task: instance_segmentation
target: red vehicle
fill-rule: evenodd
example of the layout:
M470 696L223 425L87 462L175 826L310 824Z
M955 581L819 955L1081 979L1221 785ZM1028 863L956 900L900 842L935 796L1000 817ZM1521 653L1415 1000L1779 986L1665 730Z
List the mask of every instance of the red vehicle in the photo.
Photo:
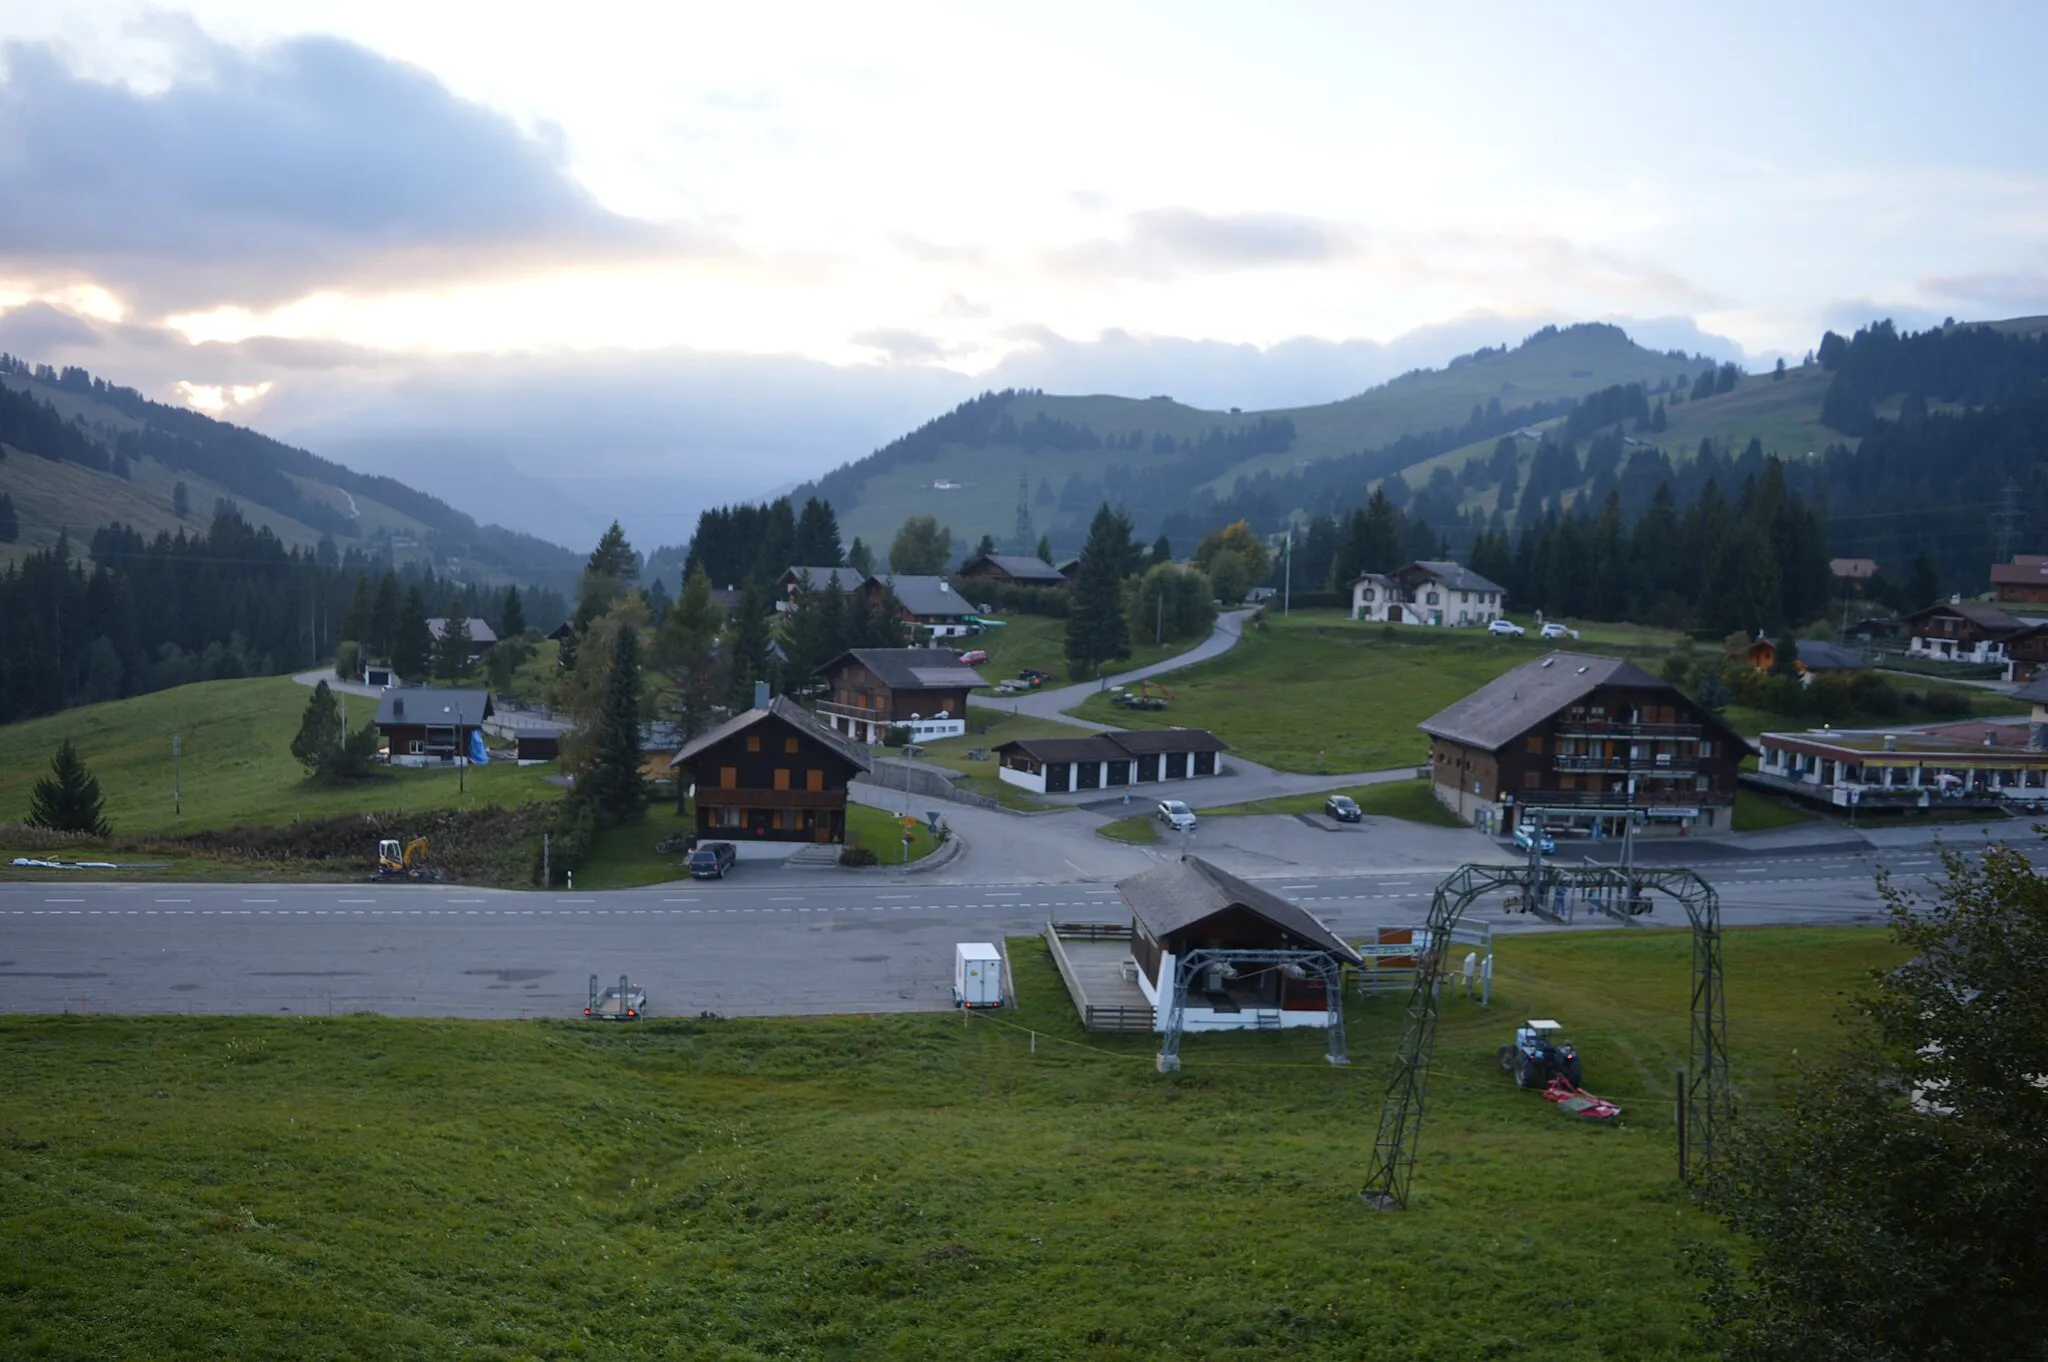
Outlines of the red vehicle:
M969 665L986 664L989 659L986 650L973 649L959 653L959 660L962 664Z

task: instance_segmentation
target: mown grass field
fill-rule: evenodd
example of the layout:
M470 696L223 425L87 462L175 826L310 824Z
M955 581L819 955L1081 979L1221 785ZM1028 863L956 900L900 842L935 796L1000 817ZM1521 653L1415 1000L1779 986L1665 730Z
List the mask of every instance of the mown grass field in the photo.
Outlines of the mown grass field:
M1083 1037L1039 941L1011 940L1023 1006L1013 1013L595 1025L308 1018L0 1018L0 1300L0 1352L10 1356L764 1357L1703 1358L1693 1288L1677 1264L1683 1243L1720 1234L1676 1184L1668 1089L1685 1053L1688 940L1683 932L1644 930L1517 939L1501 944L1492 1009L1448 997L1410 1211L1373 1214L1358 1202L1403 999L1354 1004L1349 1069L1324 1064L1320 1032L1189 1038L1179 1077L1153 1072L1154 1039ZM1794 1060L1844 1043L1839 1000L1902 953L1873 930L1734 931L1726 940L1729 1028L1739 1111L1770 1101ZM1625 1107L1613 1127L1577 1125L1502 1078L1493 1055L1515 1017L1557 1014L1586 1056L1587 1084Z
M961 652L976 647L989 653L989 663L975 665L975 669L992 682L1015 676L1027 666L1047 672L1054 678L1048 685L1066 685L1073 681L1065 655L1065 620L1041 616L1009 615L1003 628L988 630L967 640L960 640ZM1178 655L1209 636L1206 630L1199 637L1154 644L1149 634L1142 640L1134 639L1131 658L1107 664L1109 675L1135 669Z
M1762 831L1815 821L1814 815L1786 801L1771 798L1750 788L1738 788L1733 811L1733 829L1738 832Z
M1004 742L1027 737L1085 737L1090 730L1058 721L1013 713L1001 707L1008 702L993 699L984 704L970 704L967 715L968 732L965 736L920 744L926 760L967 775L962 788L999 800L1006 808L1029 810L1051 807L1020 788L1001 781L993 749ZM986 751L991 755L970 759L969 752Z
M1350 795L1367 816L1393 817L1432 826L1461 828L1467 825L1437 801L1428 782L1421 779L1380 783L1197 810L1200 816L1322 813L1327 799L1334 794Z
M23 817L33 783L47 773L50 756L68 736L98 779L106 799L106 816L117 836L166 835L216 828L284 823L296 818L371 811L511 805L559 798L562 791L545 780L553 767L500 764L457 770L395 770L339 785L310 785L289 750L312 691L284 676L199 683L128 700L74 709L49 717L0 726L0 821ZM182 812L174 812L172 734L182 737ZM374 717L374 700L352 696L346 700L350 726L359 727Z

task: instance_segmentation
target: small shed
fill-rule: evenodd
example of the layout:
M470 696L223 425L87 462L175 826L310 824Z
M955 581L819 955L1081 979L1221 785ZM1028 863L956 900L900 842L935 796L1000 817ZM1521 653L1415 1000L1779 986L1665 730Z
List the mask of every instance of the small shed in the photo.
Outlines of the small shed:
M479 740L483 726L496 712L489 690L463 690L410 687L388 689L381 694L375 724L386 741L388 759L392 764L416 766L449 762L468 755Z

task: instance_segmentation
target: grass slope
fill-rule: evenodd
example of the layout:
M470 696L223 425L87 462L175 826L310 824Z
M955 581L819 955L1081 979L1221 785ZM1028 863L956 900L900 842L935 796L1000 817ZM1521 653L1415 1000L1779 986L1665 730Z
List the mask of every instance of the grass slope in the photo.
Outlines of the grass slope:
M1070 670L1065 656L1066 620L1040 616L1011 615L1002 628L988 630L965 642L965 648L980 648L990 654L987 664L976 664L975 669L992 682L1017 675L1021 669L1032 666L1053 676L1052 686L1068 684ZM1149 637L1135 641L1130 658L1108 664L1107 670L1113 673L1131 670L1175 657L1207 638L1206 630L1198 637L1154 644Z
M101 784L109 823L120 836L186 833L203 829L284 823L295 818L367 811L476 807L556 799L562 792L544 780L552 767L499 764L469 768L459 781L455 770L395 771L339 786L309 786L289 750L312 692L286 676L206 682L0 727L0 820L25 816L31 786L47 772L49 758L63 738L71 738ZM173 812L172 734L182 736L182 813ZM358 727L374 717L374 701L348 696L348 721Z
M1084 1038L1039 942L1010 940L1023 1005L1017 1013L599 1025L272 1018L0 1018L0 1299L0 1351L12 1356L765 1357L1462 1357L1688 1359L1710 1356L1678 1250L1719 1230L1675 1187L1668 1087L1686 1052L1687 936L1633 931L1509 940L1500 947L1493 1009L1448 996L1410 1211L1375 1215L1357 1201L1403 1000L1381 997L1352 1007L1350 1069L1323 1064L1320 1033L1190 1037L1178 1078L1153 1073L1153 1038ZM1814 929L1729 933L1726 950L1732 1069L1744 1110L1770 1100L1794 1059L1843 1042L1838 999L1902 954L1874 931ZM1615 1127L1576 1125L1504 1080L1492 1056L1514 1018L1538 1012L1567 1020L1593 1087L1625 1106Z
M1428 742L1414 725L1512 667L1545 653L1550 645L1490 636L1480 632L1397 626L1393 643L1383 641L1383 626L1353 623L1335 611L1298 611L1288 617L1268 617L1265 628L1247 630L1241 643L1220 657L1164 679L1176 696L1165 712L1130 712L1112 708L1102 696L1091 696L1074 712L1089 719L1133 727L1192 726L1214 730L1241 756L1284 770L1301 772L1374 770L1421 762Z
M1004 742L1027 737L1085 737L1091 730L1063 722L1013 713L1001 707L1009 702L991 699L986 703L970 703L967 716L969 733L961 737L921 744L925 760L966 774L962 788L998 800L1009 808L1028 810L1048 807L1019 788L1001 781L993 749ZM990 755L972 759L968 753L980 751Z
M1267 815L1286 815L1323 812L1326 800L1333 794L1349 794L1365 815L1396 818L1437 827L1463 828L1468 825L1443 806L1433 795L1429 781L1394 781L1198 810L1200 816Z

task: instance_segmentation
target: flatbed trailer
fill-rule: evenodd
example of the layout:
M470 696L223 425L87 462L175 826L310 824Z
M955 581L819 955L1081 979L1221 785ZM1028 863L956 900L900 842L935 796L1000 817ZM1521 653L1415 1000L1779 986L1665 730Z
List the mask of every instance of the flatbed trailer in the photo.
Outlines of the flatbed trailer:
M597 976L593 973L589 978L589 1000L584 1012L585 1017L595 1020L618 1021L637 1020L645 1014L647 999L645 990L629 983L627 976L621 975L617 986L600 990Z

